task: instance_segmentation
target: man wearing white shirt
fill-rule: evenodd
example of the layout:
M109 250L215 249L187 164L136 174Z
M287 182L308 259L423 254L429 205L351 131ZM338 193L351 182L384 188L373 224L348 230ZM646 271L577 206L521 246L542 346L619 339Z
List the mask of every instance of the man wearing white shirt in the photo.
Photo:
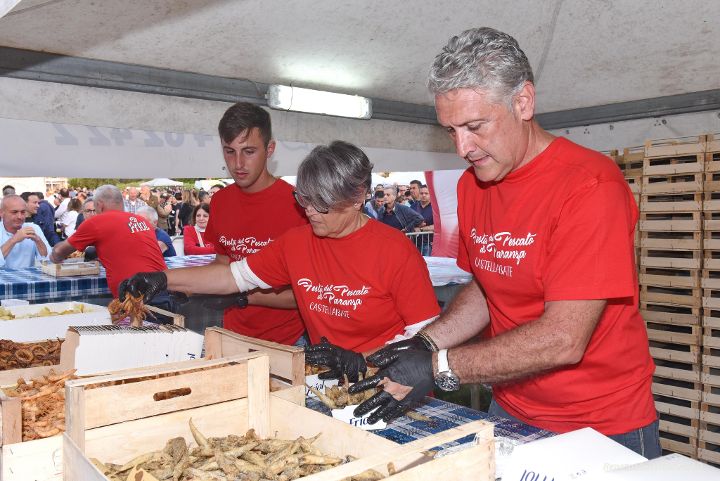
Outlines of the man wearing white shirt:
M27 209L25 201L19 195L8 195L2 199L2 224L0 230L0 268L10 268L14 269L30 267L34 265L36 260L44 259L50 251L50 247L39 226L32 223L26 223Z

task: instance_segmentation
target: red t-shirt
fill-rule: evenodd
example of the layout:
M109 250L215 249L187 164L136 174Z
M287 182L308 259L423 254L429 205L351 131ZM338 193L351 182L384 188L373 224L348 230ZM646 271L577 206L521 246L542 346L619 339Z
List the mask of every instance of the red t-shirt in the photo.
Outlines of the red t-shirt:
M284 181L278 179L269 187L257 193L245 193L237 185L233 184L215 193L212 200L212 211L205 234L204 239L214 244L216 253L227 256L233 261L238 261L264 248L290 228L307 224L307 219L303 211L297 204L292 195L293 187ZM247 309L231 308L224 312L223 327L244 335L285 344L294 344L305 330L298 310L276 309L248 305Z
M187 255L200 255L215 254L215 249L212 243L208 242L205 232L201 232L200 235L204 244L201 248L199 240L198 232L193 225L188 225L183 227L183 237L184 253Z
M537 319L544 313L544 302L565 300L608 299L608 304L598 323L580 363L527 379L493 387L497 402L511 414L531 425L557 432L564 432L589 426L607 435L623 433L649 424L657 418L650 386L654 369L645 327L638 308L638 284L633 255L633 240L638 211L632 195L619 170L609 158L558 137L539 155L528 164L509 174L500 183L481 183L469 168L458 182L458 216L461 241L457 265L474 274L487 296L490 318L489 335L493 337Z
M366 225L349 235L341 238L318 237L313 234L311 226L304 226L290 230L261 252L246 259L250 268L263 282L275 287L291 285L312 342L317 344L323 335L332 343L357 352L363 352L380 346L410 325L437 315L440 311L432 286L426 264L416 247L399 231L374 220L369 220Z
M164 271L166 266L155 235L154 227L150 226L143 217L122 211L113 210L104 212L85 220L67 241L76 249L81 251L91 245L95 246L100 261L106 269L108 287L116 298L118 294L118 286L120 282L139 272Z

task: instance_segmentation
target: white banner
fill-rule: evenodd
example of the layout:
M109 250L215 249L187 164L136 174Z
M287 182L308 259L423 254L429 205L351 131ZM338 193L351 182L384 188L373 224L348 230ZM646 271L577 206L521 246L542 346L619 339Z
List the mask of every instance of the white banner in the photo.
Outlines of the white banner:
M193 178L228 178L218 136L214 135L127 129L0 118L0 174L9 177L33 177L144 178L166 177ZM454 163L463 162L454 154L362 147L375 166L375 170L402 171L430 170L452 167ZM295 175L299 164L315 145L310 143L278 141L274 156L269 160L268 169L275 175Z

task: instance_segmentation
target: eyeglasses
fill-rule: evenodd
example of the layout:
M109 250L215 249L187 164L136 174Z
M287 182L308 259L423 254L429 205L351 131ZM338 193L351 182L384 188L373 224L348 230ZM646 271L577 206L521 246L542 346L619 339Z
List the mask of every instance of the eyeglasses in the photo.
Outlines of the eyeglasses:
M303 209L307 209L308 207L312 207L316 211L321 214L327 214L330 210L327 208L318 208L313 205L308 201L298 194L297 191L293 191L293 195L296 201Z
M84 212L89 213L94 213L97 211L94 209L85 209Z

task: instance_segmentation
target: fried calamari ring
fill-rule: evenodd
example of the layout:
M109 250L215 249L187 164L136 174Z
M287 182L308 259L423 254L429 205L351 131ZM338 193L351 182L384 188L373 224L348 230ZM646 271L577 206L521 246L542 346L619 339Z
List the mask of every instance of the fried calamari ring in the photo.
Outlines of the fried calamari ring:
M48 350L42 345L38 344L36 345L35 345L31 348L30 349L32 353L35 358L39 358L46 357L48 354Z
M34 358L33 353L28 349L18 349L15 353L15 357L19 362L24 363L31 363Z

